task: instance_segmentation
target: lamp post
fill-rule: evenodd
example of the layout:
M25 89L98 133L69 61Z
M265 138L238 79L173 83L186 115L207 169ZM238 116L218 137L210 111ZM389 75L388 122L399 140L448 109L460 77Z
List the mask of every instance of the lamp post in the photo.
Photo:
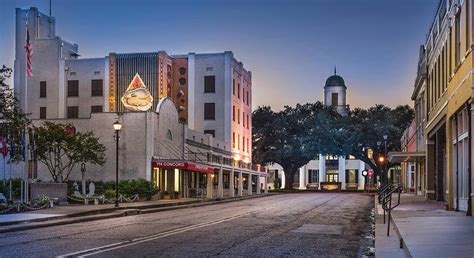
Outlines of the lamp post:
M367 180L368 171L365 169L362 171L362 176L364 176L364 192L366 192Z
M387 158L388 157L387 152L387 146L388 134L386 133L385 132L383 136L384 142L384 156ZM387 161L385 161L384 164L384 173L385 178L387 181L388 183L388 176L387 165Z
M115 201L115 207L119 207L119 203L118 194L119 196L118 189L118 175L119 167L118 169L119 157L119 131L121 130L122 126L119 122L120 121L116 121L113 125L115 132L116 150L116 179L115 188L116 192Z
M81 185L82 195L85 196L86 194L86 188L85 179L86 165L85 163L81 163L81 172L82 176L81 181Z

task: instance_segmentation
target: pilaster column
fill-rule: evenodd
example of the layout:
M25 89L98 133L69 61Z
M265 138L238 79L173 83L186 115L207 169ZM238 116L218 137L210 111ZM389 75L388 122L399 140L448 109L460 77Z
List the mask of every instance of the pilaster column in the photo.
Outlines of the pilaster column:
M213 189L212 174L207 174L207 198L212 199L213 197Z
M234 176L234 169L233 166L230 172L229 179L230 177L229 188L229 195L230 197L234 197L235 193Z
M252 175L250 172L248 175L248 181L247 179L248 183L247 181L248 185L248 195L252 195Z
M299 187L297 188L301 189L305 189L305 177L304 179L305 175L305 166L299 168L299 183L298 181Z
M242 169L239 170L239 175L238 190L238 196L241 196L239 197L243 196L243 178Z
M341 189L344 190L346 189L346 174L345 157L340 157L338 158L339 176L339 180L341 183Z
M358 189L360 190L364 190L365 188L365 184L366 176L365 178L362 174L362 172L365 168L365 163L361 161L359 161L359 168L358 175L359 173L358 180ZM368 179L368 174L367 177Z
M264 180L264 185L265 189L264 187L264 193L267 194L268 192L268 176L265 176L264 178L265 182Z
M326 175L325 174L325 157L323 155L319 154L319 183L324 182L325 180ZM321 185L320 183L319 185Z
M217 197L219 198L223 198L223 171L222 167L219 168L218 177L218 186Z
M261 180L260 181L260 176L261 175L257 174L257 181L256 192L257 194L261 194L261 188L260 184Z

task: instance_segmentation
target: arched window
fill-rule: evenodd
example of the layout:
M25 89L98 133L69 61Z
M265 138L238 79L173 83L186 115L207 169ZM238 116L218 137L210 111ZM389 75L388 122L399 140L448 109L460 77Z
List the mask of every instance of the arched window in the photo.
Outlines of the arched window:
M166 136L168 140L172 141L172 135L171 130L168 129L167 134Z

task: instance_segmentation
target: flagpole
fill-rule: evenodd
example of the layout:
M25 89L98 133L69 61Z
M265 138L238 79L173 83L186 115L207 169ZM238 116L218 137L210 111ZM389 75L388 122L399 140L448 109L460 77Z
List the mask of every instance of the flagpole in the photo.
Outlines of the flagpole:
M24 111L27 117L28 115L28 65L28 59L27 55L29 55L28 51L25 51L25 111ZM27 192L28 194L28 173L26 157L24 159L24 181L25 185L24 192L25 190L24 199L22 197L21 201L26 203L28 199ZM26 19L25 26L26 36L28 39L29 42L28 22L28 17L29 11L27 11L26 14ZM25 135L23 132L23 148L26 148L26 144L24 140L25 139ZM31 44L32 43L28 42L27 44ZM22 195L23 197L23 193L22 191Z

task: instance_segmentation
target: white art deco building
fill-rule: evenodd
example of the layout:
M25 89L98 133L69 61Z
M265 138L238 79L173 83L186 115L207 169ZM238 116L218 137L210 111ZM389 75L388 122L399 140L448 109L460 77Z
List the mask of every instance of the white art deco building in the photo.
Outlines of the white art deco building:
M307 189L332 190L364 190L365 179L362 175L362 172L365 168L365 163L350 155L346 157L327 155L319 155L319 158L310 162L299 169L299 173L295 174L293 189ZM344 80L341 76L337 75L335 70L333 75L327 79L324 88L324 104L327 106L334 106L338 113L346 116L349 112L349 106L346 101L346 92L347 88L345 84ZM281 188L285 187L285 179L284 172L281 166L277 164L273 164L269 169L270 175L274 180L272 181L278 181ZM274 183L271 187L278 185Z

